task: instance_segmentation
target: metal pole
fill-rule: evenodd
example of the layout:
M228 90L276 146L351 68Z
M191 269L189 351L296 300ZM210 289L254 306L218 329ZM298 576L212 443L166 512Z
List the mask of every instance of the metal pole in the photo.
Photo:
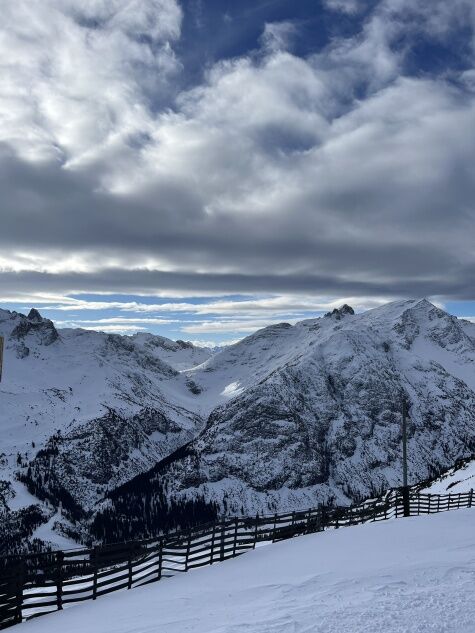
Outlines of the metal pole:
M0 383L2 379L3 357L4 343L4 339L1 335L0 337Z
M406 403L403 399L402 406L402 432L403 454L403 487L408 487L407 466L407 430L406 407Z
M404 518L410 516L410 504L409 493L408 478L407 455L407 407L405 399L403 397L402 406L402 431L403 465L403 487L402 491L403 497Z

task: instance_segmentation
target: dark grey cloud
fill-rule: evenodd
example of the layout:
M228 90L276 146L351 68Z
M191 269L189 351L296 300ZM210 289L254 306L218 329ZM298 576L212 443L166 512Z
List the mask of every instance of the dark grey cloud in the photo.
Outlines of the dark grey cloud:
M475 212L475 148L469 130L475 129L475 69L465 68L451 74L408 77L404 74L406 48L396 47L407 1L382 0L367 18L359 36L334 42L319 54L304 60L285 50L286 29L267 27L275 45L266 44L261 54L214 64L203 84L179 95L172 110L148 107L150 91L169 84L180 63L173 53L173 41L179 37L180 9L172 0L163 3L164 21L157 27L157 5L149 2L141 18L127 11L120 0L85 18L58 8L58 2L47 0L48 11L72 36L56 42L50 51L32 36L26 56L38 53L52 66L54 86L37 66L13 60L21 79L32 83L33 110L11 71L7 80L15 102L0 99L0 121L11 120L0 136L0 292L10 296L12 292L122 292L127 293L180 292L260 292L376 296L433 296L473 299ZM424 36L440 39L460 29L460 19L444 23L444 3L436 1L427 22L429 4L421 2L414 37L424 28ZM96 95L101 78L90 65L105 55L112 86L100 103ZM80 60L75 78L60 66L57 56L66 52L87 55L87 64ZM465 18L465 30L475 23L475 12L465 0L456 0L454 11ZM129 70L140 63L149 68L141 81ZM148 28L155 43L152 48L141 40ZM334 9L349 10L358 3L337 3ZM83 47L86 36L95 40L89 51ZM151 69L162 78L154 85ZM14 32L9 44L20 46Z
M193 265L224 267L230 265L249 274L258 266L267 271L300 269L303 273L324 271L342 274L351 266L351 274L393 279L396 271L401 278L426 277L432 274L449 274L458 267L458 255L428 242L437 221L440 225L435 236L450 229L453 219L439 200L431 202L438 208L431 208L423 220L424 209L411 206L409 215L414 213L414 221L409 221L409 231L426 229L425 241L414 240L405 231L399 236L383 237L388 219L393 211L396 230L398 223L399 205L414 204L409 195L393 197L395 209L390 209L386 200L388 182L384 186L385 191L355 192L346 198L343 192L330 195L324 206L336 230L334 235L328 235L312 199L304 201L298 214L283 214L277 217L262 218L253 226L249 217L242 219L239 215L213 219L205 213L199 192L167 185L160 188L158 197L129 196L117 198L106 193L91 193L88 179L81 175L65 172L56 166L40 167L21 161L8 152L0 161L0 186L5 193L2 204L6 211L2 224L0 243L4 249L54 250L83 253L119 254L124 260L159 256L188 269ZM345 225L359 228L362 234L357 239L345 235ZM373 213L375 228L366 225ZM378 217L385 213L383 223Z
M173 293L177 291L185 293L222 293L261 292L333 296L375 296L388 298L429 296L444 299L473 300L473 283L474 267L457 271L443 279L418 279L379 281L354 281L349 274L348 279L342 279L337 275L332 276L301 274L249 274L181 272L177 273L162 271L114 269L96 273L68 273L56 274L36 272L2 272L2 290L8 296L18 295L19 288L27 296L32 296L40 290L46 295L50 293L58 296L86 292L99 293L144 294Z

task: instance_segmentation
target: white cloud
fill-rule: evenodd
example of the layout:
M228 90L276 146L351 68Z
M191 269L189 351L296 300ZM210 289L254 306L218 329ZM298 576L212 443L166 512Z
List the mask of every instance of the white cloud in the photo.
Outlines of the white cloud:
M206 347L210 348L219 347L223 347L231 345L241 339L238 339L230 341L219 341L219 342L208 340L203 340L190 340L189 342L193 344L196 347Z
M101 325L99 326L89 326L85 329L94 331L98 332L122 334L126 335L133 334L138 332L147 331L147 328L145 327L133 325ZM76 327L81 327L79 326L73 326Z
M281 323L283 320L273 320L265 319L245 320L229 320L223 321L217 320L197 322L182 327L181 331L194 334L227 333L252 333L259 329L275 324ZM289 319L285 321L294 324L301 319Z
M1 2L5 26L1 41L0 138L16 150L4 158L6 176L1 183L5 215L0 236L2 278L21 293L49 283L43 294L110 291L111 287L152 295L271 292L320 297L316 299L259 299L242 306L235 303L198 307L182 302L151 306L116 301L116 309L154 313L170 311L230 315L238 311L252 318L327 306L338 295L361 296L360 303L405 294L463 295L473 291L473 212L475 148L468 130L475 128L475 97L471 70L410 76L405 65L413 46L422 36L449 43L455 29L474 26L475 6L467 0L441 1L382 0L368 15L358 35L334 41L316 55L304 59L285 51L289 25L267 25L262 52L212 65L202 84L177 96L173 109L160 102L180 64L171 47L180 33L181 12L176 2L22 0ZM80 301L73 304L76 310L106 309L110 303ZM30 161L42 158L42 165L14 161L15 153ZM72 303L66 300L58 309L69 310Z
M364 9L364 5L362 0L324 0L325 5L332 10L341 12L349 14L355 14Z
M293 313L322 312L330 311L346 303L353 306L358 311L369 309L387 302L387 298L348 297L328 298L316 297L301 295L280 295L271 297L234 300L203 300L199 303L190 303L185 301L160 303L141 303L137 301L99 301L75 299L70 299L53 304L46 305L44 309L59 311L94 311L112 309L127 312L152 313L185 313L197 315L212 315L233 316L237 314L253 318L262 314L271 315L288 315ZM140 321L135 317L121 317L125 320ZM80 320L81 323L97 323L97 321ZM144 318L140 322L152 319ZM104 319L100 322L108 322Z
M179 321L175 319L148 318L109 317L111 318L102 318L86 320L55 320L56 325L60 327L67 327L93 329L103 326L109 327L119 327L123 326L125 327L139 325L149 326L154 325L167 325L173 323L178 323Z
M128 151L129 145L145 134L152 123L147 101L151 90L157 94L166 89L168 80L180 66L169 44L180 35L181 11L175 0L17 0L13 2L3 0L0 4L2 15L0 30L0 71L2 78L0 93L0 141L9 142L22 157L34 160L45 159L58 160L65 165L76 165L114 152L117 156Z
M264 29L261 40L265 49L272 52L287 50L291 47L292 42L298 31L296 25L289 21L278 22L266 23Z

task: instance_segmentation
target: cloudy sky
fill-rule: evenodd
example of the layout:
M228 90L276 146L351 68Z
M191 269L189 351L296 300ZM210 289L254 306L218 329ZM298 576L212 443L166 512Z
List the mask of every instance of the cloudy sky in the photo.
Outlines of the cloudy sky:
M0 0L0 306L23 311L33 306L59 323L127 333L145 329L175 338L215 342L231 341L267 323L316 315L346 300L360 310L395 298L428 296L458 315L475 316L475 2L465 0Z

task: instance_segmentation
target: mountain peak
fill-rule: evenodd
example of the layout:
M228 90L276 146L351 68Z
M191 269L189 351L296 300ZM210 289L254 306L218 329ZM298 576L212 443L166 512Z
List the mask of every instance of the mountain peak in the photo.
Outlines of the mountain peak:
M440 308L438 308L426 298L421 298L423 299L413 300L411 304L410 308L416 308L420 310L422 309L425 310L434 310L432 309L440 310ZM443 310L440 311L443 312Z
M344 304L340 309L339 311L341 315L347 314L354 315L355 313L353 308L347 304Z
M27 316L28 320L33 322L38 323L43 321L43 318L37 309L33 308L32 308Z
M26 318L24 315L19 315L20 319L10 335L13 339L21 340L26 339L27 336L32 335L36 336L38 343L45 345L49 345L59 339L59 335L52 321L48 319L44 319L37 309L32 308Z
M335 308L333 311L329 312L324 315L326 317L333 317L337 319L338 320L347 315L354 315L355 313L353 308L347 304L345 304L339 308Z

